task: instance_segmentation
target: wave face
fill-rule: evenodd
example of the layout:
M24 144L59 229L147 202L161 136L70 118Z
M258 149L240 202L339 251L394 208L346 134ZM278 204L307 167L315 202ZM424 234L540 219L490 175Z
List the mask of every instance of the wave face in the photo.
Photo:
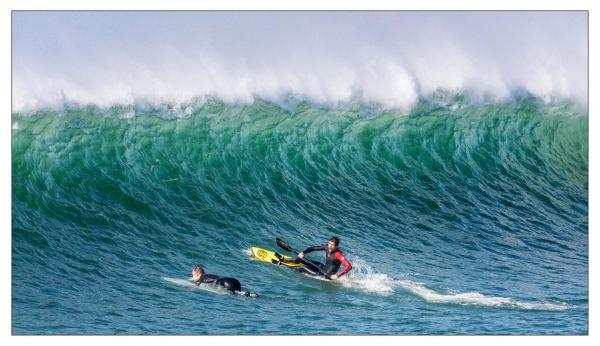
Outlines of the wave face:
M474 103L464 96L456 95L420 101L408 113L361 102L329 106L291 97L277 104L263 99L244 105L209 98L205 102L156 107L127 105L104 108L72 106L12 116L12 332L16 334L588 334L588 116L577 104L561 102L547 103L531 95L495 103ZM275 249L274 236L279 236L297 248L323 243L332 233L341 237L343 250L356 267L340 285L314 280L248 258L247 250L251 245ZM244 289L260 292L262 298L252 301L169 285L161 277L189 278L191 266L199 261L209 272L239 278ZM303 316L301 324L280 318L283 305L287 316Z
M587 11L449 12L326 12L56 12L14 11L13 16L12 92L13 110L19 112L61 107L65 104L91 104L107 107L122 104L158 106L163 103L188 103L196 97L212 96L226 101L250 104L256 99L275 101L289 94L320 103L374 102L408 111L421 100L441 90L468 95L473 99L499 101L524 92L546 100L565 99L585 105L587 101Z

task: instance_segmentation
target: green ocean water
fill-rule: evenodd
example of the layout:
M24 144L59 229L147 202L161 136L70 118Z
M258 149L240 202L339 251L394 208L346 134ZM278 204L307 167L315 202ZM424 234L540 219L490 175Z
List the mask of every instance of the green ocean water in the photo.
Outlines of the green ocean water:
M219 100L157 107L135 105L106 107L70 105L59 109L12 114L12 334L225 334L229 335L364 334L588 334L588 114L577 105L525 96L501 102L472 102L460 96L423 100L408 113L365 103L326 105L290 98L278 103L257 100L250 104L231 104ZM332 234L342 238L341 248L355 267L340 284L316 280L250 259L249 246L277 249L273 238L280 237L297 248L324 243ZM201 263L208 272L240 279L243 289L258 292L262 297L254 300L180 287L164 281L162 277L188 278L195 263ZM323 260L317 252L310 258Z

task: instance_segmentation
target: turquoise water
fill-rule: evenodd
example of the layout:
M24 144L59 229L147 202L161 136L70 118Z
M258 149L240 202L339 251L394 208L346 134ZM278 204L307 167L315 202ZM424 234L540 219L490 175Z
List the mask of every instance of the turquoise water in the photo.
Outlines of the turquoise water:
M278 103L257 100L244 106L215 100L165 107L115 106L108 108L68 106L60 110L12 113L12 334L397 334L588 334L588 116L579 106L558 102L547 103L525 96L498 103L474 103L458 96L422 101L408 113L359 102L330 106L290 98ZM249 258L249 246L276 249L276 235L298 249L324 243L332 234L341 237L340 247L354 266L347 279L336 283L316 280ZM201 263L209 273L238 277L244 290L259 292L260 299L248 299L173 285L161 277L188 278L194 264ZM308 256L321 261L321 253Z

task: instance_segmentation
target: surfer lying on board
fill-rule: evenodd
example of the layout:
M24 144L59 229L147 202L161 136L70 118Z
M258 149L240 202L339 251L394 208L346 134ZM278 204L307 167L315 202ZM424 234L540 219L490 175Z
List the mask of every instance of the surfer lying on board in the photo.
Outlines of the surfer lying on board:
M207 283L219 285L232 292L232 293L247 296L255 298L259 296L254 292L247 292L241 291L241 286L240 281L234 278L224 277L220 277L216 275L210 274L206 274L203 268L199 265L195 265L192 270L192 279L197 286L203 283Z
M339 238L334 236L330 238L327 244L318 246L312 246L299 253L297 258L292 260L281 257L277 258L282 262L305 263L304 267L290 268L306 272L312 275L325 274L325 277L331 280L335 280L349 272L352 268L351 264L344 256L342 252L339 248ZM302 261L305 254L315 251L325 251L326 260L325 264L315 261ZM336 274L342 264L345 268L338 274Z

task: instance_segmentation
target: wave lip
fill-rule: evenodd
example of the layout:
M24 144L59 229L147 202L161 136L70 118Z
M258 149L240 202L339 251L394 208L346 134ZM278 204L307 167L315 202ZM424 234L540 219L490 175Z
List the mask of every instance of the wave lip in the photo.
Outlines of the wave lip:
M425 284L406 280L400 280L396 282L403 288L419 296L425 300L432 303L450 304L469 305L485 307L515 308L527 310L562 311L572 307L565 303L535 302L525 302L516 300L512 298L495 296L487 296L477 292L451 293L446 294L437 292L425 286Z
M251 103L257 98L274 101L286 94L296 94L318 102L347 102L353 98L406 110L410 109L422 98L441 90L472 94L476 97L507 98L520 89L543 99L554 97L587 103L587 13L583 11L552 12L515 12L497 13L475 12L454 13L434 12L279 13L249 12L216 14L212 13L116 13L109 16L97 13L39 13L17 12L13 16L13 36L12 99L13 111L20 112L72 103L105 106L142 103L185 102L197 97L212 95L225 101ZM119 33L107 32L109 26L123 28ZM53 53L40 55L40 49Z

